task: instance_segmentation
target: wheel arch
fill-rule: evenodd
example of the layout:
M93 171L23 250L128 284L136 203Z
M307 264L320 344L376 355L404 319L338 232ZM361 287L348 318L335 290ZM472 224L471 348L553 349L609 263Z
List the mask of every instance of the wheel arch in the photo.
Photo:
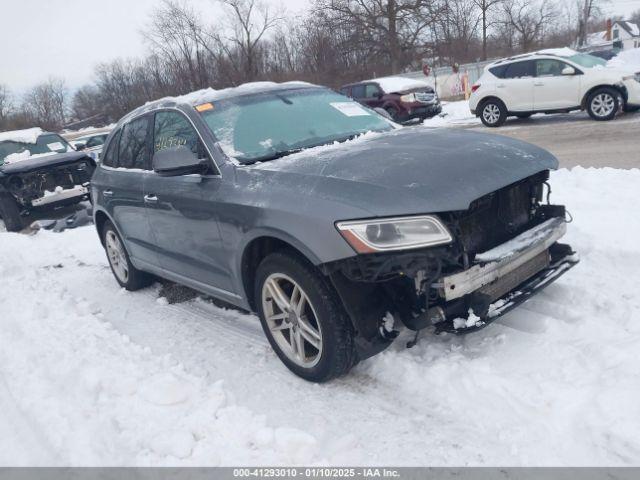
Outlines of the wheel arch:
M492 100L500 102L508 111L508 109L505 102L497 96L495 95L487 95L480 100L478 101L476 111L476 117L480 117L482 113L482 110L486 102Z
M252 311L256 311L256 307L254 295L254 285L256 272L259 265L265 257L272 253L280 251L287 251L301 259L315 266L320 264L321 262L303 243L283 232L275 231L263 231L256 234L251 238L247 240L238 259L237 271L240 273L241 287L248 304Z
M624 102L626 103L628 96L627 90L623 85L609 84L598 84L598 85L591 87L584 95L581 102L581 107L583 110L587 108L587 102L590 96L597 90L603 88L609 88L618 91L622 96Z

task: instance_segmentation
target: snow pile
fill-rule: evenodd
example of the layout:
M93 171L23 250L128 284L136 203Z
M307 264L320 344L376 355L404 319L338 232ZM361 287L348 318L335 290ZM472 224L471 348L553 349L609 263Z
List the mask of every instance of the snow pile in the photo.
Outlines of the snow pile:
M6 141L10 141L14 142L23 143L35 144L39 136L43 133L42 129L38 127L33 128L13 131L0 132L0 142Z
M205 464L308 463L313 461L316 439L311 435L289 427L270 428L265 417L239 405L221 380L209 378L201 372L191 374L170 354L154 354L149 347L136 344L115 328L101 311L100 302L113 301L127 303L133 300L125 291L105 292L106 296L87 300L56 280L65 268L80 273L95 265L100 275L107 273L93 228L85 228L69 236L43 232L33 237L3 233L0 266L3 288L0 294L0 319L0 430L6 440L0 440L0 465L122 465ZM21 285L18 297L9 290L8 285ZM73 241L73 248L63 248L57 241ZM126 316L128 322L136 322L135 316Z
M480 123L480 119L472 114L471 113L468 101L462 100L463 101L447 102L442 102L442 113L424 121L423 124L428 127L441 127L461 125L472 125Z
M636 211L640 170L576 169L553 173L551 201L567 204L575 219L565 240L579 251L583 262L539 295L480 332L463 337L422 335L418 345L408 351L403 345L413 336L406 331L387 351L359 365L349 376L325 385L308 384L289 373L272 352L255 317L217 307L201 298L169 306L155 286L132 294L118 288L93 228L80 228L56 234L42 230L34 236L0 233L0 432L0 464L129 465L339 464L344 465L470 465L619 466L640 464L640 370L636 364L640 345L640 248L640 219Z
M415 79L398 76L391 76L389 77L384 77L368 80L365 82L375 82L381 87L384 92L389 93L399 92L421 88L432 87L432 85L426 81Z
M610 67L628 70L632 70L635 72L640 72L640 48L635 48L621 51L618 55L610 60L607 64L608 67Z

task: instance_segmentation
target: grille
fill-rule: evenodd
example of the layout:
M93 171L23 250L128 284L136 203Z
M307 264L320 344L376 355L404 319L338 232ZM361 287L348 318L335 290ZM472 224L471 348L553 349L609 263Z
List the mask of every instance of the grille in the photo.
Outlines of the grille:
M525 230L530 225L533 189L544 181L544 177L533 176L523 181L509 186L480 198L473 202L468 210L459 217L458 224L460 231L460 239L466 251L473 255L479 252L485 251L503 243Z
M418 92L416 94L415 92L416 99L421 102L428 103L433 103L435 100L435 93Z

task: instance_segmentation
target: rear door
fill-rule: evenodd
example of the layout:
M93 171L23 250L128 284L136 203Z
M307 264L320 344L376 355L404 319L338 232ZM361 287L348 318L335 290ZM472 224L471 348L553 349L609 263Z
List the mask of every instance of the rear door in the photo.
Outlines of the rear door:
M582 76L577 69L575 75L562 75L562 70L571 65L557 59L538 59L536 62L536 77L534 81L534 108L537 110L551 110L576 107L581 104L581 84Z
M496 95L503 101L510 112L532 111L534 108L534 76L535 62L532 60L525 60L508 64L502 72L502 76L496 83Z
M124 241L127 249L132 259L156 266L158 262L143 198L143 183L150 167L150 140L149 135L150 117L146 115L137 118L126 124L116 135L110 143L101 167L101 175L96 178L98 193L103 199L102 203L111 217Z

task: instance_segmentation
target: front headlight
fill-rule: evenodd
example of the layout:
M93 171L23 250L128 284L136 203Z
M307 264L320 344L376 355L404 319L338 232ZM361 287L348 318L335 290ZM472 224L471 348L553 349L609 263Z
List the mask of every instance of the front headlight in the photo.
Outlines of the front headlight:
M402 95L400 98L400 101L404 103L416 103L417 101L417 99L415 93L411 93L411 94Z
M391 218L387 219L338 222L336 227L348 243L359 253L369 253L394 250L402 250L446 244L452 241L451 235L439 219L433 216L418 216L414 217Z

